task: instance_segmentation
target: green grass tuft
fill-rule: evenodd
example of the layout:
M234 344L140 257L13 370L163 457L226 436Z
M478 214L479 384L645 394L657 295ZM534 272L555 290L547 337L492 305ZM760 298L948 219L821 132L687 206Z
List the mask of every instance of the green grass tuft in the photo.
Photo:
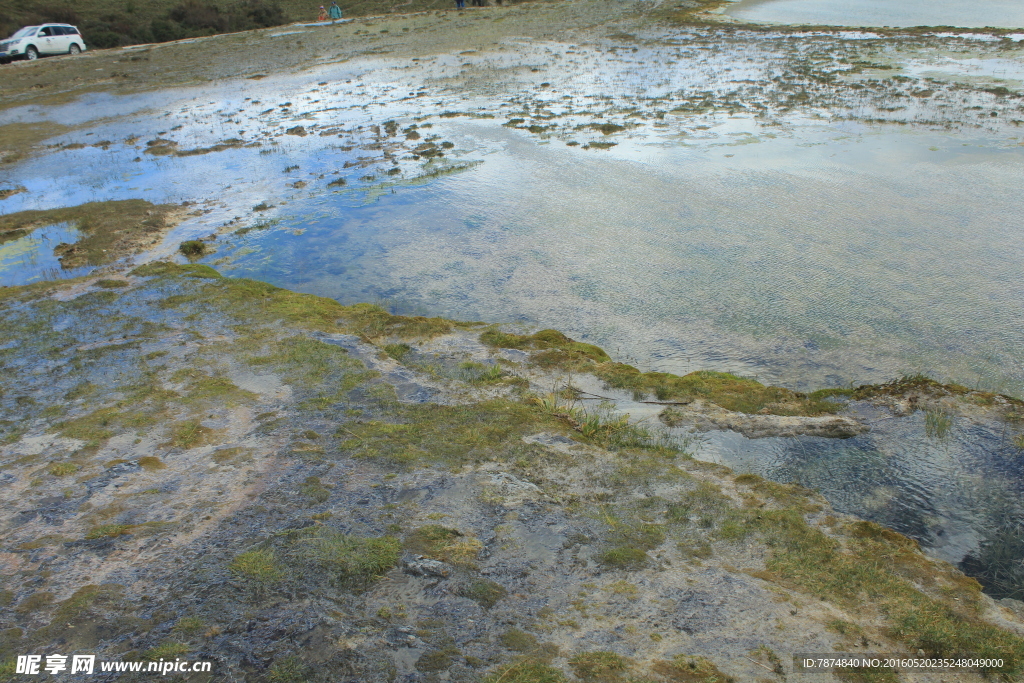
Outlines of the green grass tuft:
M87 532L85 537L88 541L106 537L113 538L130 534L134 528L134 525L124 524L107 524L94 527Z
M459 591L459 594L473 600L488 610L507 595L507 590L499 584L490 580L481 578L473 580Z
M437 525L425 525L413 531L405 541L406 548L413 552L446 562L455 566L470 567L475 567L476 560L483 547L481 542L472 536L468 536L456 530Z
M314 476L306 477L304 484L298 489L302 495L309 499L312 504L320 504L326 502L330 497L331 493L329 489L323 485L318 477Z
M517 652L526 653L535 650L538 646L537 638L531 634L516 628L503 632L499 637L499 641L503 647Z
M595 651L591 652L580 653L569 659L568 664L577 678L587 683L616 683L624 680L621 675L629 670L633 663L631 659L608 651Z
M369 421L361 424L349 424L337 435L346 438L340 445L355 457L381 459L398 466L407 467L423 463L441 463L454 466L477 460L509 460L534 451L533 447L522 442L522 437L542 429L562 431L561 421L534 406L505 399L495 399L475 404L451 406L432 404L412 405L389 403L390 418L398 422Z
M149 661L158 661L164 659L172 659L188 653L191 649L188 644L176 642L167 642L150 649L143 653L142 658Z
M929 410L925 412L925 430L927 436L942 439L948 435L953 423L952 415L943 411Z
M48 469L49 473L54 476L65 476L73 474L79 470L80 466L75 463L67 462L52 464Z
M268 673L267 680L271 683L306 683L309 679L309 668L304 664L300 658L294 655L289 655L275 660Z
M195 258L204 255L207 251L207 247L206 243L200 240L190 240L181 242L178 249L180 253L189 258Z
M235 557L228 566L228 571L248 589L259 596L284 579L285 573L272 550L264 549L257 549L242 553Z
M695 656L677 655L670 661L656 661L651 669L671 683L732 683L735 679L722 673L713 662L703 656Z
M299 559L312 564L326 572L338 583L348 586L361 587L384 574L396 565L401 553L401 542L396 538L387 535L379 538L365 538L349 535L331 528L318 525L297 532L293 548Z
M547 663L542 659L530 657L522 657L511 662L500 666L494 670L483 679L483 683L567 683L567 678L563 672Z
M412 351L412 347L410 345L403 343L397 344L386 344L382 346L382 349L392 358L400 362Z
M541 363L571 365L592 362L602 363L610 361L610 357L599 347L591 344L576 341L556 330L542 330L530 335L521 335L503 332L496 328L492 328L481 334L480 341L487 345L499 348L548 350L548 355L540 354Z

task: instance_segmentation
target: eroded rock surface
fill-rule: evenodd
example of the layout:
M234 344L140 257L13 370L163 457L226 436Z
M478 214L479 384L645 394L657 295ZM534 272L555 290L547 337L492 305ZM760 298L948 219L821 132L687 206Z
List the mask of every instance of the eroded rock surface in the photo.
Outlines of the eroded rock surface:
M837 438L848 438L869 431L870 427L853 418L833 415L825 416L800 416L754 415L729 411L719 406L701 401L694 401L684 406L672 406L659 413L659 420L672 427L691 425L698 431L729 429L750 438L810 436Z

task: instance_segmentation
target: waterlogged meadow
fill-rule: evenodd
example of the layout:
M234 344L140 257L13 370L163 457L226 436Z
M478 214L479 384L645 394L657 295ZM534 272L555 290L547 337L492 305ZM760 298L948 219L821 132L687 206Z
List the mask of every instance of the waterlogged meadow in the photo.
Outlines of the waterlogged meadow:
M320 67L308 75L272 76L93 103L95 120L49 142L53 150L8 168L8 183L27 189L2 200L5 213L137 196L157 204L191 202L196 216L153 254L171 254L181 238L221 234L206 261L229 272L347 301L388 301L395 310L555 326L614 349L649 368L678 372L711 366L805 389L880 381L915 372L1018 395L1024 387L1020 358L1019 272L1024 260L1015 231L1022 206L1012 189L1020 170L1020 64L1015 40L976 41L971 37L883 37L870 34L781 34L692 29L592 39L584 45L509 41L496 49L397 61L377 57ZM14 108L2 114L4 123L37 120L39 110ZM57 107L44 116L74 123L79 104ZM105 121L101 116L142 107L145 113ZM977 71L997 57L1002 68Z
M17 541L61 518L69 535L33 547L39 566L68 567L47 603L10 592L25 624L88 574L80 554L116 546L156 562L189 542L188 571L161 569L180 597L207 575L200 611L172 608L176 624L143 639L148 648L222 649L260 681L306 680L317 667L306 657L272 645L272 626L240 643L233 631L251 605L273 624L294 623L294 596L308 596L310 615L343 610L317 627L333 663L363 680L449 671L454 680L564 680L556 665L587 681L649 675L675 681L722 674L700 651L739 661L720 634L743 631L744 675L778 670L806 631L822 652L868 637L845 613L867 593L879 607L877 638L930 652L958 652L976 637L1017 648L981 624L976 584L921 553L959 565L997 597L1020 597L1022 405L999 395L1024 396L1021 198L1024 48L1015 34L681 26L650 8L614 6L600 23L524 34L502 28L503 10L267 31L252 39L293 52L345 31L361 48L324 51L294 72L254 60L251 71L157 88L105 92L0 110L0 246L0 284L34 287L3 292L12 338L0 344L5 371L33 377L22 390L4 389L4 446L13 466L35 468L16 490L48 497L18 519ZM118 73L178 47L125 49ZM450 41L428 51L402 47L427 26ZM124 584L137 561L124 561L101 577ZM835 611L817 614L797 594L832 600ZM182 510L175 495L189 486L201 503ZM676 606L666 619L644 616L660 601ZM498 639L482 637L500 622L511 627ZM48 281L87 275L61 291ZM734 607L754 603L756 619Z

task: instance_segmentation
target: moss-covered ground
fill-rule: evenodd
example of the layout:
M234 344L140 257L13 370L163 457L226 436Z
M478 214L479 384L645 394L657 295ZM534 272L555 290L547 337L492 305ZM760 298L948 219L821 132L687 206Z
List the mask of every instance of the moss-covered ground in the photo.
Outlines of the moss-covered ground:
M604 350L594 345L576 341L555 330L543 330L530 335L521 335L490 328L481 335L481 342L496 348L527 349L540 350L530 358L534 365L544 368L559 368L567 371L590 372L605 382L608 387L630 390L638 400L650 399L668 403L678 402L684 404L697 399L703 399L732 411L746 413L813 416L837 413L842 405L829 399L834 393L825 392L809 395L778 387L766 386L755 380L728 373L703 370L680 376L658 372L642 372L630 365L613 361Z
M136 269L113 288L97 278L5 290L1 303L7 341L0 351L4 423L0 458L4 474L0 604L2 675L9 681L15 654L84 647L108 659L211 658L218 679L329 681L341 671L356 680L383 681L414 673L434 681L673 681L752 680L770 670L789 675L795 651L856 648L1004 658L1009 664L989 676L1017 677L1024 653L1020 622L984 597L977 582L923 554L915 542L877 525L837 515L813 492L694 460L683 446L606 415L589 425L559 394L538 395L526 377L547 367L634 377L634 390L681 398L710 385L707 396L756 404L772 389L718 373L691 379L626 372L602 351L552 331L513 336L479 324L396 316L374 306L350 306L248 280L224 278L208 267L157 262ZM402 399L389 378L398 358L425 383L444 388L435 401ZM448 367L428 363L426 348L443 349L448 338L456 349L475 342L478 355ZM490 365L504 346L529 351L532 362Z

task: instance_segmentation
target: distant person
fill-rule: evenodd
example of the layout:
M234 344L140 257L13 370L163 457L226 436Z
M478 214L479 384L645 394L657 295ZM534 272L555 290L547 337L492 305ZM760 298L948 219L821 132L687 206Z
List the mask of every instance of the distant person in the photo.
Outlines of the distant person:
M465 0L456 0L456 7L459 11L460 10L465 8Z
M328 20L328 15L326 10L324 6L320 6L317 21L323 22Z
M331 6L328 13L331 20L334 21L340 20L342 17L342 11L335 1Z

